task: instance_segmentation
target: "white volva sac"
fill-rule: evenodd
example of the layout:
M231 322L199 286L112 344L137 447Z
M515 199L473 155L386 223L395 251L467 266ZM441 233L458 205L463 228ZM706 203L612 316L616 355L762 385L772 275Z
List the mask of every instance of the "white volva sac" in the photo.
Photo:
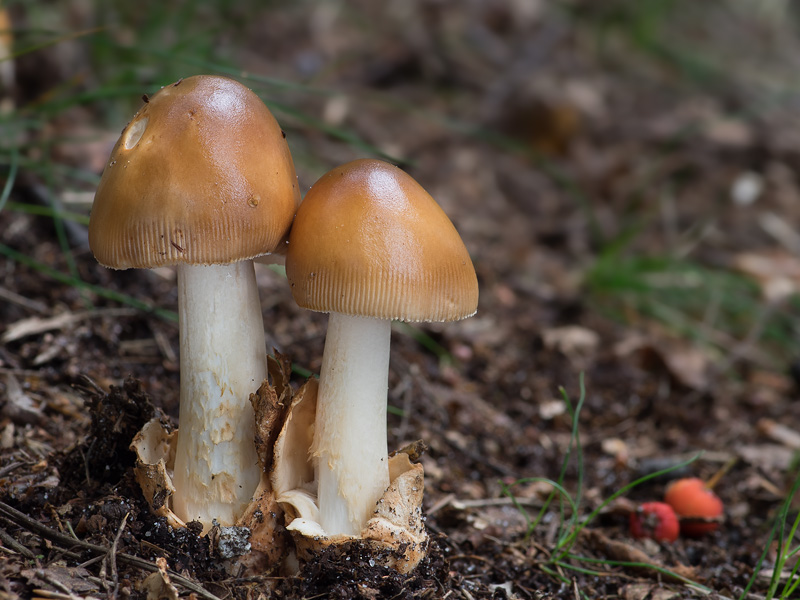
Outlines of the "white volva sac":
M178 270L178 296L180 327L180 420L173 478L176 490L173 499L173 510L183 521L200 520L206 532L215 518L221 525L233 525L251 499L260 479L254 439L254 412L248 398L267 376L265 341L261 313L252 261L243 261L227 265L179 265Z

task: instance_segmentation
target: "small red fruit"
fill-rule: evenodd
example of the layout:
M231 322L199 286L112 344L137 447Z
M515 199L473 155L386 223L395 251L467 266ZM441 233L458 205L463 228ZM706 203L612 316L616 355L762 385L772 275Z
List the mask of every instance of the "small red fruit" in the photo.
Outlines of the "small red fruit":
M636 538L651 538L655 540L671 542L678 538L679 530L679 523L674 510L670 505L660 502L648 502L642 504L634 511L630 513L630 531L632 536Z
M675 481L667 487L665 495L665 502L671 506L680 519L681 534L691 537L697 537L717 529L723 514L723 504L719 497L700 478L684 478Z

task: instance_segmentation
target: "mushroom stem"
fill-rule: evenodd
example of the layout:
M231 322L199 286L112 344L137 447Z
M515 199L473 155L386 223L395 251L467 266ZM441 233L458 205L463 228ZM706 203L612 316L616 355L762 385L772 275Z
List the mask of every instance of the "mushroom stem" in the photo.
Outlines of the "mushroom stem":
M261 477L254 442L254 411L248 399L267 375L265 339L253 263L248 260L225 265L178 265L178 294L180 341L180 424L175 458L173 510L184 521L199 520L207 531L215 518L221 525L233 525L251 499Z
M321 370L314 438L311 452L318 460L318 503L320 511L320 524L327 535L344 534L358 536L389 484L386 414L391 327L391 320L352 316L331 312L329 320Z

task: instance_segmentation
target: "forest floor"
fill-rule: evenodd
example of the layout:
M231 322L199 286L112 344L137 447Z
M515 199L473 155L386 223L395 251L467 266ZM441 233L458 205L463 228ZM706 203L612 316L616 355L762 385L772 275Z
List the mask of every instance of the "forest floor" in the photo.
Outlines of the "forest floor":
M172 530L150 512L133 477L132 436L156 413L178 425L178 337L175 275L171 269L111 271L96 265L81 220L61 222L18 207L40 203L45 182L23 161L0 222L4 257L0 272L0 598L144 598L143 583L159 556L166 559L175 587L153 597L190 592L206 598L604 598L647 599L776 597L797 575L791 555L771 588L772 569L799 541L777 541L797 515L800 371L800 184L800 122L792 102L772 85L792 72L769 39L783 31L780 16L764 15L756 22L707 8L715 28L684 29L677 18L671 51L705 49L712 66L683 62L661 51L655 36L647 48L605 21L612 15L573 1L574 13L530 2L465 3L463 7L419 0L390 11L359 2L362 20L322 2L305 21L297 8L278 9L245 25L237 62L244 82L263 92L246 74L263 73L308 87L265 90L292 146L302 190L332 166L371 152L391 156L436 198L461 234L473 258L481 293L477 316L455 323L394 327L389 384L389 448L424 440L425 510L432 543L428 558L410 576L401 576L358 555L328 556L293 573L239 578L222 569L207 538ZM713 532L668 543L631 537L628 512L640 502L662 500L668 481L690 475L707 480L719 473L714 489L725 505L724 519ZM268 346L292 358L294 388L320 367L327 317L297 308L280 270L256 265ZM125 120L100 128L92 110L77 106L53 118L52 128L26 132L25 154L98 174ZM19 86L51 71L69 79L56 49L40 57L21 56L17 65ZM89 184L51 191L60 202L93 193ZM38 109L24 89L17 92L19 114ZM553 495L555 480L575 504ZM268 57L258 51L264 38L273 45Z

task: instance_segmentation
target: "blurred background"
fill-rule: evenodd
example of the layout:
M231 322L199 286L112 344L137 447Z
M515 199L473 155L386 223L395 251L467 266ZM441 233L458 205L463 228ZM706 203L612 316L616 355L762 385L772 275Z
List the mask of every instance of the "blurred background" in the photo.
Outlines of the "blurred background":
M287 131L303 190L330 167L363 155L381 156L411 171L450 214L477 260L487 309L497 306L531 315L554 305L568 322L570 306L588 303L605 315L639 326L651 320L715 353L737 352L757 366L785 371L794 359L798 332L795 316L800 241L795 167L800 147L797 110L798 10L790 1L737 0L718 5L676 0L590 2L525 0L466 1L418 0L379 8L369 2L141 1L135 3L75 0L67 2L6 2L11 31L6 28L0 154L7 176L4 212L53 212L54 239L44 240L44 263L81 278L76 262L86 251L80 226L112 144L145 95L183 76L219 72L239 79L259 93ZM4 231L4 243L16 249L14 229Z
M478 316L460 323L396 327L390 384L392 447L422 436L433 448L425 458L430 507L449 494L472 498L497 496L500 484L536 474L554 477L572 440L572 413L558 394L558 385L577 398L579 373L586 373L586 400L580 420L590 470L584 483L603 498L636 476L646 459L709 450L697 469L706 476L733 457L742 461L736 485L720 493L737 508L736 517L743 565L759 554L770 511L794 482L800 443L779 441L780 453L770 455L775 421L800 431L797 403L800 368L800 6L788 0L731 0L723 3L688 0L407 0L385 4L367 1L143 0L5 1L0 122L0 329L4 330L0 367L24 373L33 398L71 397L64 384L85 373L104 387L133 373L174 417L178 405L174 276L168 268L149 273L109 271L96 266L86 243L86 223L97 181L118 134L147 95L186 75L219 72L243 82L261 95L288 135L303 193L326 170L357 157L374 156L396 163L417 179L451 216L473 258L482 290ZM319 370L326 319L295 307L279 272L258 271L269 344L293 357L298 376ZM42 329L13 329L32 316L51 323ZM717 574L735 587L747 577Z

